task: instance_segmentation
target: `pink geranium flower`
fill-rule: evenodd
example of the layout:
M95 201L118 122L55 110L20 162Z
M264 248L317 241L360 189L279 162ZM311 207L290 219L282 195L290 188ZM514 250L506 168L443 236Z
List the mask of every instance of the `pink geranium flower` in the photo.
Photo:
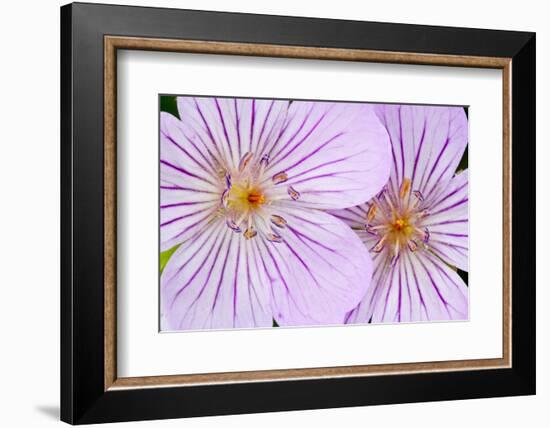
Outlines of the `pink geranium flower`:
M344 222L321 210L346 208L361 204L376 195L389 178L390 150L387 134L371 106L362 104L215 98L178 97L178 109L181 120L167 113L161 113L161 169L161 251L180 245L168 262L161 275L161 317L163 330L272 326L273 320L282 325L331 324L344 322L346 314L356 306L367 291L372 273L371 260L361 240Z
M391 140L392 166L389 180L383 191L371 200L356 207L331 212L353 228L369 250L374 264L372 283L360 304L347 316L350 323L416 321L425 320L462 320L468 318L468 288L454 268L468 271L468 171L455 172L467 145L468 129L466 116L463 107L439 107L379 105L375 111L386 128Z

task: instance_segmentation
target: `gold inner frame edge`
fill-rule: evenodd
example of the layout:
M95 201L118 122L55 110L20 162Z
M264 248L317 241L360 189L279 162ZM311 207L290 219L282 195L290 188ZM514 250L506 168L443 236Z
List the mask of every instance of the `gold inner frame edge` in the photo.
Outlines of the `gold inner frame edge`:
M511 209L512 166L511 161L511 81L512 75L511 58L432 54L278 45L112 36L104 36L104 390L239 383L349 377L506 368L511 367L511 330L512 326L511 303ZM116 273L116 123L117 49L270 57L427 65L501 69L503 86L503 262L503 346L501 358L390 364L363 365L294 369L136 377L117 377Z

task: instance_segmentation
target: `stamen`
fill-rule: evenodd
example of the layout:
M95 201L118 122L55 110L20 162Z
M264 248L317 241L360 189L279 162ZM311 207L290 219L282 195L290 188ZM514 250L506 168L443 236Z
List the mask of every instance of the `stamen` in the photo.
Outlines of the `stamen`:
M414 240L410 239L407 243L407 245L410 251L413 252L414 252L418 249L418 245L417 244Z
M282 217L278 215L273 214L271 217L271 222L276 226L280 228L285 228L287 224L287 221Z
M288 175L284 172L279 172L272 177L272 182L275 184L280 184L286 182L288 179Z
M377 212L377 206L374 204L371 204L367 213L367 217L368 223L371 223L375 216Z
M231 186L231 175L228 173L226 173L225 176L226 187L228 190Z
M244 154L240 161L239 166L239 172L243 172L247 167L252 159L254 155L252 152L248 152Z
M257 231L252 228L254 227L248 227L243 234L243 235L247 240L251 239L257 235Z
M402 199L409 194L411 184L411 180L407 178L404 178L404 179L401 186L399 194L400 198Z
M428 229L426 228L425 227L424 232L423 242L426 243L429 241L430 237L430 233Z
M387 239L387 235L383 237L371 248L371 251L379 253L384 248L386 239Z
M222 193L221 200L222 204L224 208L227 208L229 195L229 189L227 189Z
M378 234L376 231L376 230L381 228L381 226L375 227L373 227L368 224L366 224L365 227L365 231L370 234L373 235L378 236Z
M269 163L269 154L264 154L260 161L260 167L265 168Z
M422 194L419 190L416 190L411 193L421 202L425 201L424 200L424 198Z
M383 192L382 196L383 194L384 199L392 212L395 212L396 210L388 192Z
M428 210L424 210L419 213L419 218L424 218L430 215L430 212Z
M288 186L288 188L287 190L290 197L295 201L299 199L300 197L300 193L293 188L292 186Z
M281 236L275 233L268 233L266 236L268 240L275 243L279 243L283 242L283 240Z
M231 219L227 219L226 221L226 225L235 232L240 234L241 230L240 228L235 221Z

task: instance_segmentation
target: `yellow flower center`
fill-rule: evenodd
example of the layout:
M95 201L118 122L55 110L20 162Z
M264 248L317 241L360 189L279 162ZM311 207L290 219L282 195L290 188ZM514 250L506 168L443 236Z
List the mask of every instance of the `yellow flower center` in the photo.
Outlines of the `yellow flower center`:
M409 223L409 219L407 217L399 218L389 224L390 228L394 233L402 235L405 237L409 237L414 231L414 227Z
M234 183L229 190L227 203L229 208L239 212L248 212L256 209L263 205L266 201L264 193L257 187L250 186L248 183Z
M423 195L418 191L411 191L411 179L404 178L397 192L392 188L386 189L371 202L367 215L366 232L378 236L378 240L370 251L379 252L389 246L392 261L397 260L400 252L406 248L413 252L417 250L420 245L425 245L429 239L429 231L422 227L423 220L429 213L422 208Z

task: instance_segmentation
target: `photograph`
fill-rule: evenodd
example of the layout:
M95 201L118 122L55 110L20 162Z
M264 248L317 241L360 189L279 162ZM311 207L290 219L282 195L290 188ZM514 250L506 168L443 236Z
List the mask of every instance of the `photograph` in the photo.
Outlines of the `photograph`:
M171 331L443 321L467 321L469 313L468 264L468 114L465 106L420 105L176 95L159 95L160 331Z

